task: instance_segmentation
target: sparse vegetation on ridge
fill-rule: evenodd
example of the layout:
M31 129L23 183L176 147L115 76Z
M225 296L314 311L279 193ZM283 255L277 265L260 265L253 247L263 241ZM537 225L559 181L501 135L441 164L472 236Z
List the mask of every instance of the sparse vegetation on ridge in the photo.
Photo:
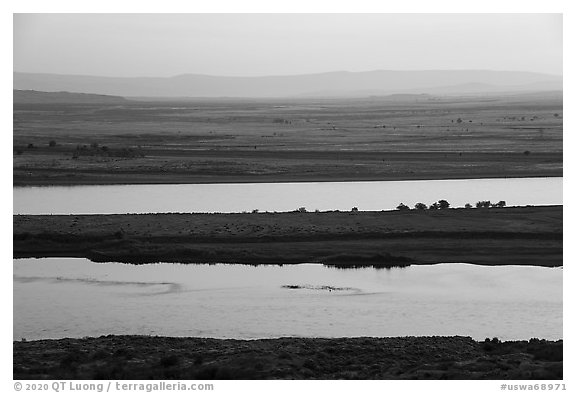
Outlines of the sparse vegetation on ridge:
M199 380L224 379L469 379L524 380L528 379L561 380L563 376L563 341L550 341L534 339L527 341L502 341L495 339L479 342L466 337L322 338L287 338L252 340L222 340L206 338L188 338L110 335L93 338L13 342L14 354L13 379L188 379Z

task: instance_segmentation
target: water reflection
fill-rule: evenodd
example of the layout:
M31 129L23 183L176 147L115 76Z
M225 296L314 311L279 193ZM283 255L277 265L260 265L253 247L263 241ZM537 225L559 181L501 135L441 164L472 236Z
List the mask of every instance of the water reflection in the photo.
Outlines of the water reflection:
M385 265L381 264L359 263L337 264L328 264L324 263L323 265L329 268L340 269L366 269L370 268L378 270L381 269L389 270L390 269L405 268L411 265L408 263L390 263Z
M462 335L476 338L497 337L503 339L562 338L562 269L522 266L500 266L492 267L461 264L446 264L385 269L329 267L311 264L276 266L155 264L135 265L112 263L94 263L84 259L47 258L14 260L14 339L30 339L96 336L108 334L152 334L172 336L197 336L227 338L256 338L290 336L381 336L432 335Z
M294 290L298 289L319 290L330 291L328 292L337 291L355 291L359 292L361 290L357 288L343 287L337 287L326 285L313 285L305 284L303 285L282 285L282 288Z

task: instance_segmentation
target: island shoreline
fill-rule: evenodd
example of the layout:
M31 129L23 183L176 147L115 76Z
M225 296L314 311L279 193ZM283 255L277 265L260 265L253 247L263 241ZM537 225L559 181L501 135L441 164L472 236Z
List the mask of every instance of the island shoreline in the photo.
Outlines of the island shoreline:
M344 267L366 266L383 267L397 267L420 264L457 263L468 263L480 265L525 265L555 267L563 265L563 206L538 206L528 207L358 212L219 213L84 215L13 215L13 257L84 257L97 262L120 262L137 264L163 262L186 263L210 263L271 264L319 263Z

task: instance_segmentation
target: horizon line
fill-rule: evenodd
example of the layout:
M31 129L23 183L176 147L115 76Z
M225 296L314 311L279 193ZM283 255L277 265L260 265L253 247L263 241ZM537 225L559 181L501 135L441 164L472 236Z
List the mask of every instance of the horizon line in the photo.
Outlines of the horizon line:
M219 78L237 78L248 79L265 78L288 77L294 77L318 75L337 74L362 74L378 72L470 72L484 72L507 73L525 73L551 76L563 78L563 74L548 73L536 71L516 70L473 69L463 69L411 69L407 70L389 69L377 69L365 71L351 71L343 70L305 73L291 74L274 74L247 76L235 75L219 75L199 73L190 73L178 74L170 76L117 76L86 74L56 73L48 72L37 72L19 71L13 70L13 74L27 74L44 75L61 76L84 77L106 78L115 79L170 79L188 76L197 76Z

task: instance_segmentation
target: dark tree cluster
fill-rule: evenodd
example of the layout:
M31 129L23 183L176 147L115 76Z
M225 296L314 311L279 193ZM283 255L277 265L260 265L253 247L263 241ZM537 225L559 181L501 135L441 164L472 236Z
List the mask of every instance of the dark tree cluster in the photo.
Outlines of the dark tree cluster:
M447 201L443 199L433 203L429 206L421 202L419 202L414 205L414 209L417 210L430 210L447 209L450 207L450 203ZM400 203L400 205L395 209L400 210L410 210L410 207L402 203Z
M479 201L476 203L476 207L479 208L501 208L506 206L506 202L504 201L500 201L496 203L492 203L489 201Z
M441 210L450 208L450 203L447 201L442 199L428 206L420 201L414 205L414 210ZM476 204L476 208L501 208L506 206L506 201L500 201L496 203L492 203L489 201L478 201ZM409 206L405 205L404 203L400 203L396 208L398 210L411 210ZM468 209L473 207L470 203L466 203L464 207Z

